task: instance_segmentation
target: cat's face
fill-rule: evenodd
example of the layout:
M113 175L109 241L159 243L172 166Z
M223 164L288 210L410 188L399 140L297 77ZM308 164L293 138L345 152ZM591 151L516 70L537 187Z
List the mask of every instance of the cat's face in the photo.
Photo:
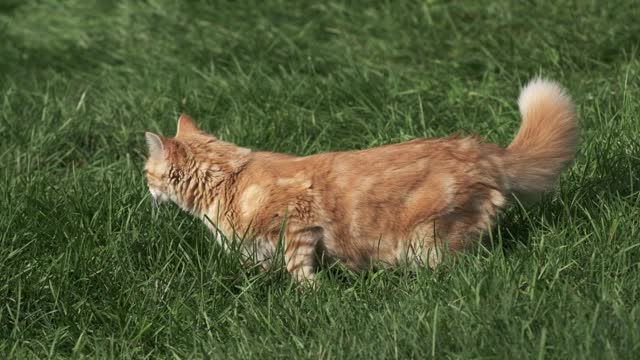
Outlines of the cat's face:
M166 139L152 133L147 132L145 135L149 151L149 156L145 165L145 170L148 189L152 197L154 206L161 204L170 200L175 200L176 196L175 190L175 179L172 179L172 173L176 172L176 168L177 164L172 164L171 161L170 147L174 146L171 139Z

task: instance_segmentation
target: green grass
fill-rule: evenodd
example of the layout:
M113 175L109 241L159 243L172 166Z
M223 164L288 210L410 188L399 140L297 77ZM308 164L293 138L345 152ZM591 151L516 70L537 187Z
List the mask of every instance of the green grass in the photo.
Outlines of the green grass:
M640 352L640 113L639 4L634 1L390 1L374 3L362 1L295 2L291 1L195 1L1 0L0 15L0 357L179 358L410 358L635 358ZM526 210L515 208L505 213L493 234L495 248L480 248L435 270L396 270L357 274L342 270L321 272L319 291L301 290L281 271L263 274L240 266L237 256L222 253L203 225L172 206L153 213L143 178L144 130L173 135L178 114L187 111L207 130L242 146L299 154L364 148L421 137L444 136L460 130L506 146L519 126L516 99L520 86L538 73L562 82L577 102L582 130L579 159L561 179L558 190Z

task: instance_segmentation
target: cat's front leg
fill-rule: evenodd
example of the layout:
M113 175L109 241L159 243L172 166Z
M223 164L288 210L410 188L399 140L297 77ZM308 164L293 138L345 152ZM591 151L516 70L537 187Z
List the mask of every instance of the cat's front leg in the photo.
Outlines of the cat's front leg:
M285 258L287 269L294 279L300 282L313 284L315 282L316 268L316 250L318 245L322 238L322 228L318 227L308 227L298 230L289 231L286 241Z

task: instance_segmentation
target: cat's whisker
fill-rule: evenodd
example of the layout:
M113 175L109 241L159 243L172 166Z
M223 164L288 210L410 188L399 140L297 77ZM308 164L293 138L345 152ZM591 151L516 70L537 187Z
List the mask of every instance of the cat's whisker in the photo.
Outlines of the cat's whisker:
M151 203L152 209L157 209L159 207L158 200L154 197L151 198Z

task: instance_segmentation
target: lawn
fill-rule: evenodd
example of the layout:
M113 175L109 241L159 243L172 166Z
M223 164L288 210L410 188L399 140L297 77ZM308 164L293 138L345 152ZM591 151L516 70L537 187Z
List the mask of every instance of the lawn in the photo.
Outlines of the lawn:
M636 1L346 1L306 2L282 1L195 1L1 0L0 15L0 358L434 358L565 359L636 358L640 352L640 57L640 4ZM556 190L531 207L507 210L491 235L493 246L482 246L435 269L356 272L325 268L317 291L297 287L282 270L263 273L241 266L237 255L223 253L203 224L171 205L153 212L142 170L145 155L144 130L172 136L179 113L188 112L205 129L226 140L257 149L304 155L325 151L360 149L422 137L446 136L457 131L480 134L486 140L506 146L520 125L516 101L520 88L536 74L560 81L577 103L581 129L579 159L561 178Z

